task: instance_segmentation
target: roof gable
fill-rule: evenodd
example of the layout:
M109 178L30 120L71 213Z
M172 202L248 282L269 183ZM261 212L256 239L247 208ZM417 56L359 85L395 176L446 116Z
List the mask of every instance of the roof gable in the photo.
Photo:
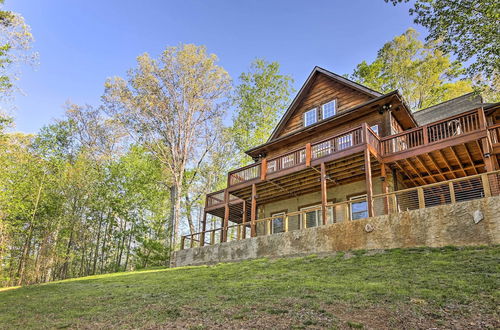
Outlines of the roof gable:
M301 127L302 125L302 116L303 112L310 108L317 107L333 99L337 99L337 108L339 112L375 98L382 96L382 94L329 71L319 67L315 67L299 91L289 107L272 133L268 141L269 142L281 136L289 133Z

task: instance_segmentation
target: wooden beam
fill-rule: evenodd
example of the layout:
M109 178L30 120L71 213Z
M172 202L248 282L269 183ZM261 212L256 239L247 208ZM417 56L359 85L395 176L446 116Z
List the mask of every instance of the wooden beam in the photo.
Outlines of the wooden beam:
M409 159L404 159L407 164L412 168L420 179L424 184L424 185L430 183L422 177L418 169L413 165Z
M408 178L412 183L413 185L418 186L419 186L419 184L413 180L412 176L400 165L398 161L394 162L394 163Z
M327 225L327 208L326 206L328 202L327 198L326 169L325 163L321 163L321 187L322 207L322 217L323 225Z
M373 200L372 179L371 166L370 153L367 147L364 152L365 156L365 180L367 196L368 212L369 217L373 217L374 213L373 206Z
M256 235L256 227L255 222L257 215L257 204L256 197L257 193L256 186L255 184L252 184L251 206L251 237L255 237Z
M242 231L243 229L242 235L242 239L245 239L246 237L246 231L247 213L247 202L245 199L243 202L243 209L242 220L243 226Z
M462 163L459 158L453 147L454 146L450 146L450 149L455 159L459 165L459 166L463 172L464 174L464 176L466 176L468 175L463 166Z
M267 172L267 158L263 158L261 164L261 180L266 180Z
M228 225L230 212L229 205L229 193L227 189L226 189L224 193L225 195L224 200L225 198L225 205L224 220L222 233L221 238L221 242L227 242Z
M474 170L475 174L478 174L478 172L476 168L473 166L475 165L469 150L466 144L464 142L463 147L465 148L466 154L468 158L468 159L472 166Z
M205 242L205 236L206 226L207 214L205 210L204 209L203 214L202 225L200 237L200 246L204 246Z
M419 156L414 157L416 158L419 163L424 169L427 173L432 179L434 182L438 182L437 181L434 177L431 170L425 165L425 162L420 159Z
M435 167L440 174L444 181L448 180L447 179L446 177L443 173L440 167L434 159L431 154L428 153L427 156Z
M387 182L387 179L386 166L383 162L381 165L381 183L382 193L384 194L388 194L389 190ZM384 199L384 214L388 214L389 210L389 201L387 195Z
M437 150L437 151L442 158L443 162L445 163L449 170L452 174L455 179L457 178L457 177L451 166L451 165L448 161L444 155L441 150Z
M307 167L311 166L311 154L312 156L311 147L311 143L307 143L305 149L305 156L306 158L305 163Z

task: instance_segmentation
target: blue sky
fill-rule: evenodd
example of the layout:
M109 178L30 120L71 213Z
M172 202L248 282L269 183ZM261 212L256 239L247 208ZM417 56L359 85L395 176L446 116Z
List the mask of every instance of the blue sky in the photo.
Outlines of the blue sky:
M409 5L393 6L381 0L341 0L277 1L193 0L172 1L148 0L139 1L117 0L6 0L6 9L21 13L31 26L35 39L34 49L40 53L40 63L35 69L27 68L23 70L19 85L26 95L17 95L14 101L17 131L34 133L40 128L63 115L63 106L67 100L80 104L98 105L105 79L112 76L124 76L127 70L135 65L135 58L144 51L156 56L167 46L190 43L206 46L209 52L217 54L221 64L235 80L241 72L247 70L251 61L257 57L280 62L283 72L293 76L297 90L316 64L339 74L350 73L361 60L373 60L377 51L383 44L410 27L414 27L423 34L423 30L414 24L408 13Z

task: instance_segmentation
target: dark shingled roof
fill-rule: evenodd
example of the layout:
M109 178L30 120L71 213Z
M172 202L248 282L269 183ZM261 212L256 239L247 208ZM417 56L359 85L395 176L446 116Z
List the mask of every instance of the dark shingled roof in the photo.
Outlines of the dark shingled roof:
M415 119L420 126L433 122L469 111L485 105L483 102L481 95L473 92L444 102L422 110L414 112L413 115Z

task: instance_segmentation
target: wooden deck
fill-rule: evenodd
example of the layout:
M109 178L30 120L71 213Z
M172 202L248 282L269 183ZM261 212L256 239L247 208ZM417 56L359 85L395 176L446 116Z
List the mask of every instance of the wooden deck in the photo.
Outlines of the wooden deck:
M407 185L414 186L485 172L485 152L489 147L491 154L500 153L500 125L487 128L482 108L473 111L390 136L380 138L365 125L355 128L314 144L309 144L285 154L258 162L230 172L228 179L228 191L241 199L249 199L252 184L256 184L275 197L279 191L290 190L295 194L306 193L309 189L311 175L315 177L321 163L327 163L327 174L339 184L365 177L362 158L364 150L368 149L374 159L372 171L379 172L379 164L385 164L402 172ZM294 189L293 184L300 184L300 190ZM260 198L266 200L265 195Z
M377 206L372 191L372 177L385 177L390 169L400 173L405 187L417 187L461 178L493 171L498 169L498 156L500 156L500 125L487 127L484 110L480 108L475 110L386 137L380 137L364 123L359 126L331 136L318 142L310 143L275 157L265 158L255 163L228 173L228 188L207 195L205 210L205 226L207 213L224 219L221 241L225 241L230 221L236 224L248 223L257 221L257 206L314 192L321 191L323 219L326 219L327 188L358 181L365 181L369 216L375 215ZM250 236L255 236L255 230L253 226ZM386 183L383 191L388 192Z

